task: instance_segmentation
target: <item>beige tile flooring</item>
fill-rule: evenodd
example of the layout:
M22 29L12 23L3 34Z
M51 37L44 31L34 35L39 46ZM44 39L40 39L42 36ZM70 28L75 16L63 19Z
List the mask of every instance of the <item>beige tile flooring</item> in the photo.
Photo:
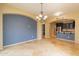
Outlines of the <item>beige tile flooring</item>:
M41 39L43 40L38 40L31 42L26 43L14 46L3 49L5 50L0 51L0 55L3 56L64 56L75 55L79 55L79 45L77 44L72 43L68 42L66 42L54 39Z

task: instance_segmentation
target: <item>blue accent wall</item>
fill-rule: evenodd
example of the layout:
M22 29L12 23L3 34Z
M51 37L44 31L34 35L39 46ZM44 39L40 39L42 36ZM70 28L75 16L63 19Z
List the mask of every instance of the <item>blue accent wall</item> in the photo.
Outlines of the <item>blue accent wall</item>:
M17 43L25 41L32 40L37 38L37 22L31 18L25 16L13 14L4 14L3 17L3 44L4 46Z

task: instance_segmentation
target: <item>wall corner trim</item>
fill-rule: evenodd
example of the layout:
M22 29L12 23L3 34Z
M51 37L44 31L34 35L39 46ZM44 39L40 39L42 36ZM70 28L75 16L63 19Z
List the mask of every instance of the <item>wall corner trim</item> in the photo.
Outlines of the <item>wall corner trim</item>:
M29 42L31 42L39 39L33 39L31 40L25 41L13 44L4 46L4 48L5 48L17 45Z

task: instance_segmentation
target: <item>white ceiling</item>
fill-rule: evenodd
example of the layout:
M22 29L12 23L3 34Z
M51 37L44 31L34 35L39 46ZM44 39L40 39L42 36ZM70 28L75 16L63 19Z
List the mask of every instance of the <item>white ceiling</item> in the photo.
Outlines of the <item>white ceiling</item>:
M77 3L69 3L71 4L67 3L44 3L43 6L44 13L48 15L49 16L53 16L54 13L59 12L68 13L79 12L79 4ZM40 3L9 3L11 4L7 4L13 6L17 8L19 8L34 15L38 15L39 14L41 9L40 8Z

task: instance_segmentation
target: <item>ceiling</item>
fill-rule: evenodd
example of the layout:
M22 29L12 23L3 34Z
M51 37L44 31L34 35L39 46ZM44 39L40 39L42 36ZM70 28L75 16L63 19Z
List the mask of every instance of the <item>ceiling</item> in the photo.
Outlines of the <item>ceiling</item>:
M79 12L79 4L77 3L44 3L43 5L43 9L44 13L50 17L53 17L54 15L54 13L59 12L63 12L64 14L68 13ZM39 8L41 8L40 3L10 3L7 5L15 6L13 7L19 8L34 15L38 15L39 14L41 9Z

